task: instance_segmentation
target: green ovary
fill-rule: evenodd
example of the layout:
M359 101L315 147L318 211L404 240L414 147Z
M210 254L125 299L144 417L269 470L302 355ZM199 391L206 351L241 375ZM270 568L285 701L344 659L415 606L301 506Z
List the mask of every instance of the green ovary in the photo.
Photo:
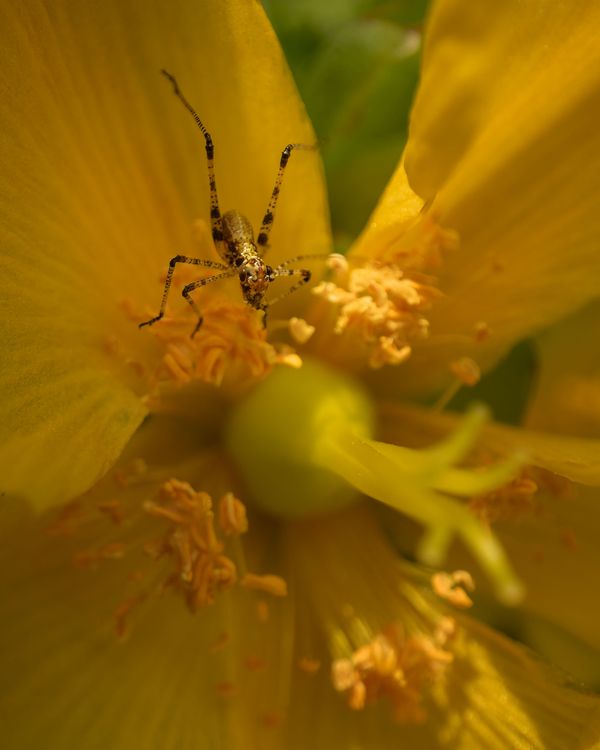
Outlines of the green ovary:
M441 565L453 536L459 536L494 581L498 597L507 603L516 603L522 596L523 590L496 538L476 518L460 499L494 490L512 480L525 461L523 456L516 455L484 471L455 468L471 450L488 415L485 407L475 407L466 415L460 427L445 440L426 450L419 451L379 442L374 439L375 423L373 402L359 383L344 374L309 360L299 369L279 367L234 408L226 430L226 443L247 486L254 504L271 514L288 519L295 519L338 510L356 502L366 495L388 505L422 523L426 529L418 548L419 558L428 565Z

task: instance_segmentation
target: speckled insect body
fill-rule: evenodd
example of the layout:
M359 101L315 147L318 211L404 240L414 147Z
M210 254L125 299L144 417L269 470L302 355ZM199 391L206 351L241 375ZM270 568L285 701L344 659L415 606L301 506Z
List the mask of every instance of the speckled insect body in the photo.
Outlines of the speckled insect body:
M273 268L265 263L258 251L252 227L248 219L234 209L225 213L222 218L222 224L223 242L217 244L217 248L222 245L221 254L227 265L237 269L243 298L247 304L255 309L260 310L264 309L264 297L271 283L276 277Z
M266 327L268 307L307 283L312 276L308 269L289 268L291 264L307 258L324 257L315 255L296 256L274 267L265 263L262 256L268 245L269 234L274 220L274 214L286 165L294 149L311 149L315 147L299 144L288 144L283 150L275 183L256 241L249 220L236 210L229 210L224 215L220 213L214 167L214 148L212 139L195 111L182 94L175 78L165 70L161 71L171 83L175 94L192 115L204 137L208 169L211 208L210 212L212 236L217 251L224 263L178 255L170 260L159 313L153 318L138 325L142 327L153 324L163 318L175 268L178 263L197 265L220 272L187 284L182 290L182 294L197 315L197 323L191 335L195 335L202 325L203 317L191 295L194 290L217 281L238 275L243 301L254 309L263 313L263 323ZM272 282L277 278L298 276L297 281L281 295L267 302L265 296Z

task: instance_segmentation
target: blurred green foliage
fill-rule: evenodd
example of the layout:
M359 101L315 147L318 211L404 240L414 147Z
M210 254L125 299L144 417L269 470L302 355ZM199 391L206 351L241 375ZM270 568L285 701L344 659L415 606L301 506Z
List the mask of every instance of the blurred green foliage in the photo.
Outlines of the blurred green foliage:
M396 0L389 2L365 0L265 0L265 7L278 35L319 139L327 176L335 244L342 250L360 232L397 164L406 141L409 113L418 78L421 31L427 4L426 0Z

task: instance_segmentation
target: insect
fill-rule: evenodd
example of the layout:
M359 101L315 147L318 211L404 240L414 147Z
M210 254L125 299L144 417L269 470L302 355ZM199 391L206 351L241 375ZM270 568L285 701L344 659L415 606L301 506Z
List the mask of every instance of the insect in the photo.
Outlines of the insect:
M195 289L238 275L244 302L254 309L263 313L263 324L266 328L268 308L310 281L311 273L308 269L289 268L293 264L308 258L323 257L315 255L302 255L287 260L274 267L264 263L263 255L267 246L284 172L292 151L296 149L315 150L314 146L296 143L288 144L282 151L277 175L268 205L256 241L250 221L237 210L230 210L221 216L219 206L214 167L214 147L212 138L196 112L182 93L175 77L165 70L160 70L172 85L174 93L193 117L204 138L208 169L210 196L210 210L212 237L223 263L181 255L177 255L170 260L161 303L158 315L140 324L139 328L154 324L163 318L175 268L178 263L192 264L212 269L219 273L188 283L182 290L182 295L190 305L197 317L196 325L191 335L192 339L203 324L203 315L190 295ZM265 294L274 280L281 277L299 277L285 292L269 302L265 301Z

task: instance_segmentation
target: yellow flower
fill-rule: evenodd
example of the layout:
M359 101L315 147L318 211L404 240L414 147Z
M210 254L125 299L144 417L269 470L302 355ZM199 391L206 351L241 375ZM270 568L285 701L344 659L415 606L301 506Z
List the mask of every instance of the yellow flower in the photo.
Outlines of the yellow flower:
M491 423L483 406L458 417L441 409L459 387L472 385L518 341L567 316L598 295L599 61L595 33L600 17L596 4L438 2L432 13L407 151L367 227L347 256L306 260L318 281L271 308L268 336L257 313L242 304L239 285L210 285L196 297L205 321L193 340L194 312L173 294L164 320L140 331L136 325L156 314L168 259L179 254L216 260L210 237L203 136L158 74L161 66L174 73L214 138L219 201L261 224L283 145L315 141L277 42L260 6L246 0L162 6L132 2L99 5L39 2L3 9L2 200L2 388L3 594L3 739L8 747L305 748L473 747L590 748L599 746L598 700L573 688L515 644L460 612L488 581L498 597L515 604L527 586L533 610L597 646L599 609L587 587L599 563L590 531L600 475L595 413L580 408L597 397L597 369L592 349L596 307L541 339L542 377L524 430ZM332 250L318 155L299 152L292 156L281 187L267 259L274 267L292 257ZM472 554L465 571L428 573L401 560L397 547L407 532L397 511L411 518L410 551L424 562L444 568L454 539ZM515 527L482 523L525 512L547 559L552 582L539 581L541 564ZM587 488L565 511L560 490L572 482ZM562 530L581 551L556 548L550 534ZM581 537L561 523L582 508ZM191 281L184 269L173 285Z

